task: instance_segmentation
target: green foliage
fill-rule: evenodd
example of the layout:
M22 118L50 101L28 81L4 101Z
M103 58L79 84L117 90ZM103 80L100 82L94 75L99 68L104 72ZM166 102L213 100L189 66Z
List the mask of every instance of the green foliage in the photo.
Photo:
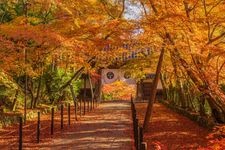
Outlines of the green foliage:
M74 73L68 72L67 73L64 69L58 68L54 71L49 70L44 76L44 77L46 84L46 88L48 96L51 102L57 102L54 100L63 101L71 99L72 95L71 97L70 89L68 88L67 88L62 91L60 91L60 88L70 79L73 74ZM78 79L78 80L72 82L73 88L75 92L75 93L77 96L80 89L81 85L81 80Z
M220 87L222 90L222 92L223 90L225 94L225 84L221 84Z
M54 17L53 15L56 9L55 5L52 3L43 3L39 2L33 3L29 3L29 1L20 0L16 1L12 0L5 0L1 2L0 3L0 22L2 23L9 22L16 18L17 17L25 15L27 16L27 20L31 25L46 24L50 22L50 21L54 19Z
M4 106L4 108L10 109L12 107L13 101L15 97L15 95L18 89L19 92L19 94L18 99L19 97L20 101L22 101L22 97L19 86L9 77L4 73L5 72L0 71L0 107L3 106Z
M113 100L113 94L111 93L103 93L103 97L102 95L103 100L107 101L112 100Z
M15 17L16 13L14 10L13 6L10 2L6 1L2 1L4 2L0 2L0 18L1 18L0 22L2 23L11 21L14 17Z
M39 3L37 4L32 6L32 9L28 11L29 22L33 25L37 25L41 23L43 24L47 24L54 19L54 14L56 11L56 6L52 3Z

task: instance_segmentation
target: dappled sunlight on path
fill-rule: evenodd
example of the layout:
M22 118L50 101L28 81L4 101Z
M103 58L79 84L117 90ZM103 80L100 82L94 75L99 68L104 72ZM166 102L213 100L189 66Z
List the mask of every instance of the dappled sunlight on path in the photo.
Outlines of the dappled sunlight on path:
M87 150L94 149L103 149L128 150L132 149L132 126L131 117L130 106L129 102L123 101L115 102L108 102L101 104L99 108L82 118L75 126L76 126L74 130L69 132L62 133L63 135L54 139L50 142L46 143L42 143L40 146L41 149L52 149L56 150L65 149Z

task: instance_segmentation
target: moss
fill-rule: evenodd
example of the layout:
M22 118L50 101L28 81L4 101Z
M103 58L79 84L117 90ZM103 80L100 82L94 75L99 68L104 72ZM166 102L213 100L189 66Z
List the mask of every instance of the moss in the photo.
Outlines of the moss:
M22 91L21 93L20 88L13 80L13 79L8 76L3 72L0 69L0 108L7 109L11 109L12 107L13 101L15 97L15 95L18 89L19 93L18 97L19 101L22 101L22 93L21 95Z
M172 105L169 103L165 101L160 100L160 104L161 103L165 105L172 110L180 114L181 114L186 117L193 121L198 123L200 126L205 127L211 129L216 125L212 118L208 116L200 116L199 114L192 112L190 112L184 109L177 107L179 106Z

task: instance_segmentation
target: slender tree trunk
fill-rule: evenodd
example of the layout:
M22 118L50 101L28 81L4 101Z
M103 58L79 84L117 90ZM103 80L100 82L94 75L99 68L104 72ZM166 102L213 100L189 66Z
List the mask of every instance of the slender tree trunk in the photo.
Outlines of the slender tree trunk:
M102 87L103 87L101 79L99 79L98 84L98 89L97 102L101 102L102 98Z
M28 78L27 71L25 68L25 89L24 104L24 124L26 124L27 110L27 102L28 88ZM26 65L27 61L27 51L25 48L24 53L24 62Z
M171 50L170 51L170 58L172 65L174 69L174 75L176 78L175 92L179 93L179 97L178 101L180 101L181 105L182 108L186 108L186 104L183 93L184 93L182 88L182 84L180 80L179 75L177 63L174 57L175 56Z
M83 79L84 79L84 85L83 85L83 102L84 102L84 116L86 111L86 102L87 102L87 99L86 98L87 98L87 87L86 88L87 84L86 84L86 80L87 80L87 74L84 74L84 78ZM90 103L88 102L88 103ZM88 100L89 101L89 100Z
M15 97L13 101L12 108L11 110L14 111L16 110L17 103L18 93L19 95L19 90L16 90L16 92Z
M177 54L177 56L178 60L185 70L186 70L187 74L196 86L200 92L208 96L210 107L211 107L214 113L212 114L215 116L213 116L217 122L225 122L225 95L221 90L218 85L206 77L210 77L209 76L206 72L201 72L201 75L203 76L198 76L191 68L187 62L183 59L181 58L179 54ZM178 52L177 49L176 52Z
M37 104L38 101L40 97L41 88L42 78L42 74L39 79L38 85L37 94L34 100L33 108L36 108Z
M164 76L161 72L160 79L162 84L163 92L163 99L166 100L167 98L167 91L166 84L164 79L166 78Z
M78 101L77 101L76 97L72 84L70 84L70 90L73 100L75 113L75 118L77 121L77 105Z
M33 109L33 104L35 99L34 92L33 94L34 89L33 82L31 78L29 78L28 83L28 90L31 98L30 105L30 109ZM29 85L30 85L30 86L29 87Z
M91 109L93 109L93 104L94 96L93 87L90 75L88 72L88 78L91 90Z
M154 79L152 88L150 98L148 104L147 110L145 116L143 128L145 132L146 131L151 117L153 109L153 106L155 99L157 91L157 88L158 82L160 78L160 74L162 66L163 60L163 58L165 51L164 47L163 47L160 54L158 63L156 71L156 74Z
M78 77L83 71L85 68L86 67L82 67L77 71L76 71L72 77L71 76L70 80L67 81L63 86L59 88L61 92L63 90L70 85L72 81ZM92 58L88 61L88 63L92 63L95 57Z

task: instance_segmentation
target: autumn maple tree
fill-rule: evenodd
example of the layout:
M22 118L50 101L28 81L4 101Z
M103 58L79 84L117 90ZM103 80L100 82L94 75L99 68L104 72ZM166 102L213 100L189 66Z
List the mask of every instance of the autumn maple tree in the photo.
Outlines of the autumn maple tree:
M161 78L164 83L164 89L167 94L169 101L186 109L198 110L203 115L207 115L206 107L211 107L211 114L218 122L224 122L224 91L222 91L221 86L223 83L224 50L224 37L223 24L224 17L223 15L224 1L200 1L196 0L190 1L158 1L150 0L148 1L140 1L145 10L145 18L143 21L143 28L147 34L151 35L150 39L144 35L140 39L145 39L150 42L153 42L158 45L159 49L165 49L165 60L161 74ZM146 119L150 117L148 112ZM195 103L199 104L197 109Z
M25 103L31 108L35 107L39 104L44 103L48 103L57 104L59 100L66 99L71 93L71 84L75 87L72 89L78 91L80 84L79 76L83 73L94 73L101 67L107 67L117 57L118 51L104 51L105 46L110 44L121 45L122 43L121 39L129 35L134 25L123 18L125 5L125 1L120 2L87 0L81 1L57 1L59 0L47 1L38 0L32 1L21 0L13 1L2 1L0 4L0 14L1 18L0 31L0 45L1 50L0 55L2 59L0 64L1 70L8 78L17 85L15 94L10 99L11 107L14 111L18 103L20 108L21 101L17 103L17 99L23 99L25 93Z

